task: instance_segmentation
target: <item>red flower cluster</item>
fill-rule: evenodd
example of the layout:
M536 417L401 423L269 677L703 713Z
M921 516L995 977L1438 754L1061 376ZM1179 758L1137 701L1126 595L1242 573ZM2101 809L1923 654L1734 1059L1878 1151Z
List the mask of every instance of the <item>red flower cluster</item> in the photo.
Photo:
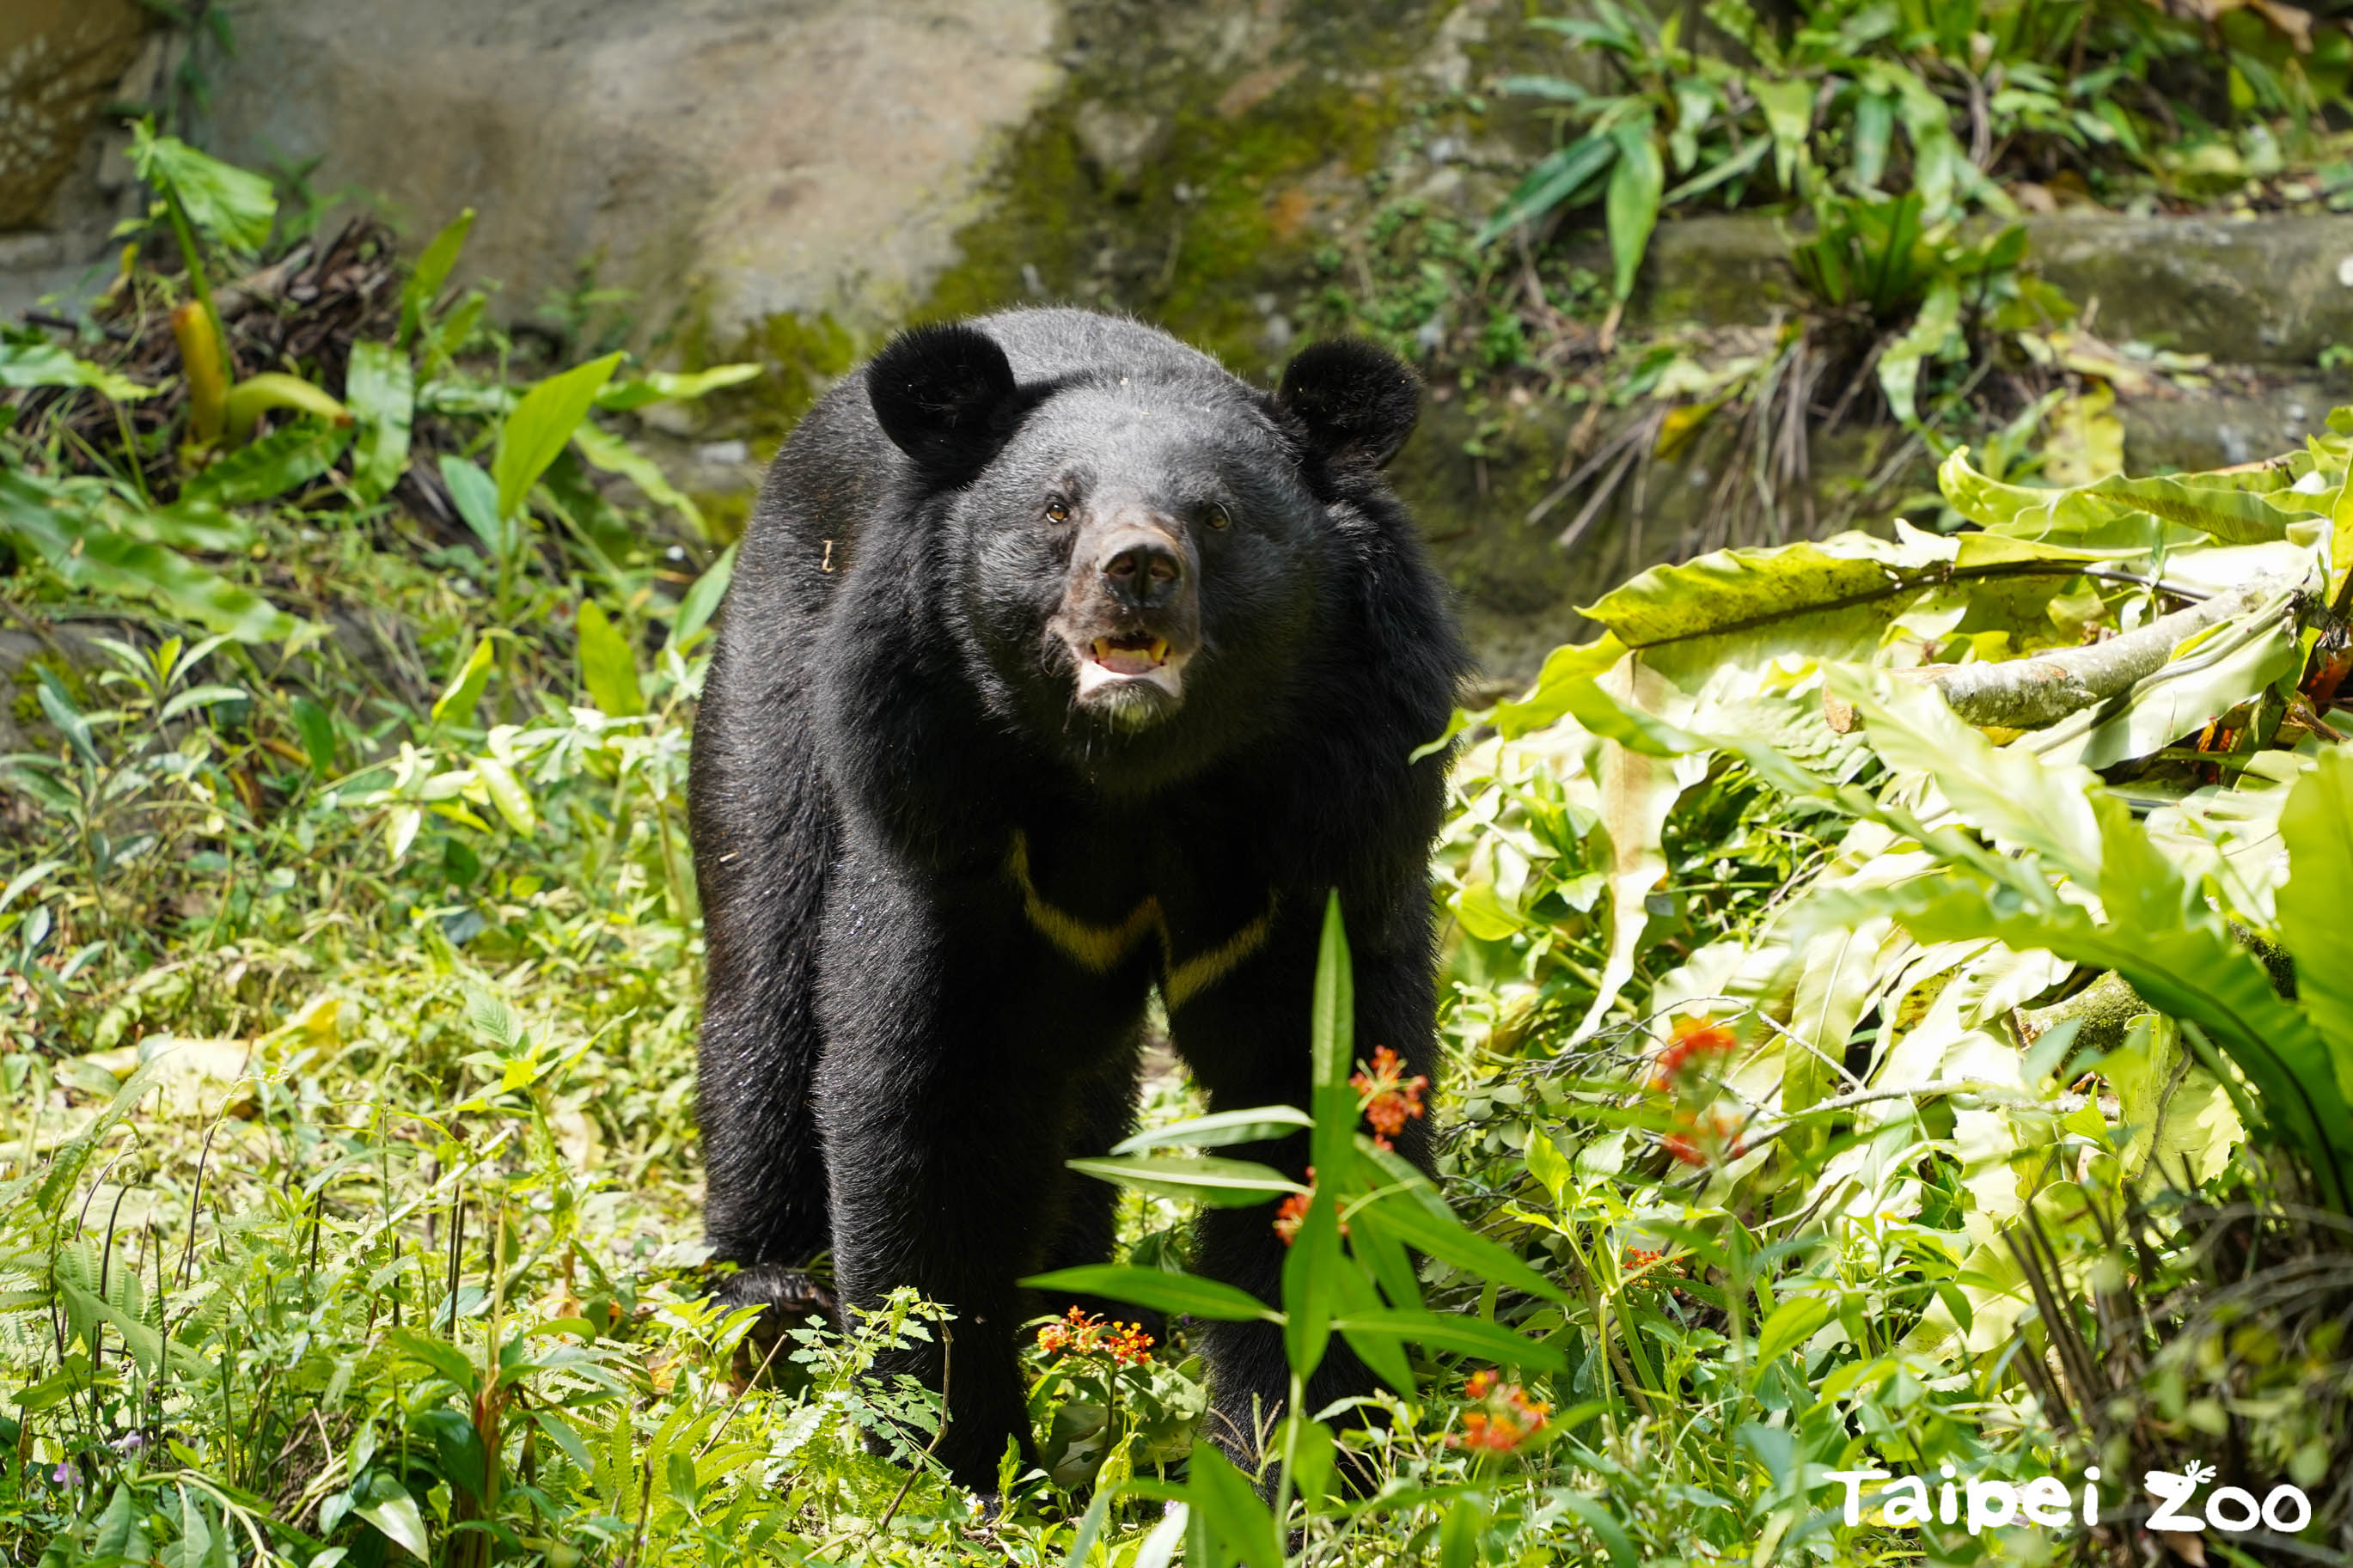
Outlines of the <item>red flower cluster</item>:
M1066 1354L1082 1357L1103 1357L1121 1365L1138 1365L1147 1361L1155 1341L1135 1323L1123 1325L1086 1313L1072 1306L1062 1320L1045 1325L1039 1331L1038 1345L1048 1354Z
M1457 1448L1501 1453L1510 1453L1543 1430L1548 1419L1549 1405L1529 1399L1519 1385L1501 1383L1493 1370L1483 1370L1472 1375L1464 1388L1466 1398L1478 1407L1464 1410L1460 1431L1448 1435L1448 1446Z
M1745 1142L1736 1136L1740 1119L1728 1108L1718 1106L1698 1114L1685 1110L1675 1112L1676 1131L1667 1134L1661 1142L1669 1153L1679 1162L1694 1166L1704 1166L1715 1159L1736 1160L1746 1152Z
M1659 1054L1650 1086L1657 1092L1671 1092L1711 1070L1711 1058L1727 1056L1737 1047L1731 1029L1703 1016L1687 1016L1676 1022L1669 1045Z
M1663 1257L1663 1250L1630 1247L1624 1250L1624 1264L1630 1272L1636 1274L1645 1272L1661 1262Z
M1315 1174L1314 1167L1309 1165L1303 1173L1311 1193L1288 1194L1281 1202L1272 1226L1286 1247L1293 1243L1312 1201ZM1347 1226L1344 1219L1339 1227L1341 1235L1347 1235Z
M1373 1142L1386 1151L1409 1120L1425 1116L1422 1096L1430 1082L1426 1075L1404 1076L1402 1058L1392 1048L1376 1045L1370 1067L1359 1062L1359 1070L1348 1080L1360 1097L1360 1110L1374 1131Z

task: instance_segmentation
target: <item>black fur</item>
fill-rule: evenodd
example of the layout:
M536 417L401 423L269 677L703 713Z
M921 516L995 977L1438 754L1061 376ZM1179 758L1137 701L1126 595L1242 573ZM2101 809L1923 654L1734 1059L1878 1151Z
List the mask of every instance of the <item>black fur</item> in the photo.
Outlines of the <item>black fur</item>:
M1042 1305L1013 1284L1024 1273L1107 1258L1113 1191L1063 1168L1130 1131L1146 991L1163 985L1176 1046L1218 1109L1305 1100L1310 989L1325 889L1339 888L1355 951L1359 1058L1388 1044L1423 1073L1434 1067L1433 936L1426 858L1442 813L1442 759L1407 760L1444 727L1465 656L1409 519L1375 471L1412 426L1411 374L1368 345L1322 345L1301 355L1271 398L1165 334L1129 321L1050 309L907 335L818 403L777 457L743 544L696 733L691 804L710 953L700 1089L711 1242L747 1269L746 1300L779 1300L774 1273L829 1247L841 1301L856 1309L904 1284L955 1308L952 1409L940 1453L960 1482L988 1488L1008 1434L1030 1450L1014 1333ZM1242 1449L1252 1419L1278 1413L1287 1384L1279 1334L1262 1324L1207 1328L1217 1438ZM1198 1267L1273 1301L1284 1248L1261 1207L1204 1216ZM1370 1383L1336 1341L1308 1395L1316 1407ZM1077 956L1055 921L1143 934ZM1205 985L1198 961L1255 928L1263 941ZM1297 1140L1234 1152L1299 1171L1306 1151ZM900 1366L938 1383L937 1346ZM1411 1122L1403 1150L1426 1159L1428 1127ZM1166 658L1145 677L1114 664Z

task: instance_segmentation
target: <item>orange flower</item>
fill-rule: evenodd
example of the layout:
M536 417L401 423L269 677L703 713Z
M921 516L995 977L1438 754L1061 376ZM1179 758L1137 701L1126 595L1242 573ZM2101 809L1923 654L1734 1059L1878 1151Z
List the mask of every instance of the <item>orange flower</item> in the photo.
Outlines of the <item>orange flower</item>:
M1709 1058L1729 1055L1737 1046L1730 1028L1703 1016L1686 1016L1675 1022L1669 1045L1658 1056L1650 1086L1657 1092L1671 1092L1710 1071Z
M1060 1321L1041 1327L1037 1342L1040 1350L1050 1355L1068 1354L1082 1358L1102 1357L1122 1365L1138 1365L1148 1360L1154 1339L1136 1323L1121 1324L1085 1313L1074 1305Z
M1447 1436L1448 1446L1461 1449L1503 1453L1514 1451L1543 1430L1548 1422L1549 1405L1529 1399L1518 1384L1501 1384L1493 1370L1481 1370L1466 1382L1465 1397L1476 1408L1465 1408L1459 1431Z
M1736 1160L1746 1152L1745 1142L1736 1136L1740 1122L1736 1114L1725 1106L1714 1107L1701 1114L1681 1110L1675 1113L1675 1124L1681 1131L1666 1134L1661 1145L1675 1159L1688 1165L1704 1166L1717 1159Z
M1430 1082L1425 1074L1406 1078L1400 1055L1387 1046L1376 1046L1370 1067L1361 1062L1349 1081L1360 1097L1360 1110L1374 1131L1374 1144L1386 1151L1409 1120L1421 1118L1426 1114L1421 1096Z
M1309 1165L1303 1173L1310 1193L1287 1194L1281 1202L1272 1226L1287 1247L1293 1243L1312 1201L1315 1176L1314 1167ZM1339 1226L1340 1234L1346 1235L1348 1227L1344 1220Z

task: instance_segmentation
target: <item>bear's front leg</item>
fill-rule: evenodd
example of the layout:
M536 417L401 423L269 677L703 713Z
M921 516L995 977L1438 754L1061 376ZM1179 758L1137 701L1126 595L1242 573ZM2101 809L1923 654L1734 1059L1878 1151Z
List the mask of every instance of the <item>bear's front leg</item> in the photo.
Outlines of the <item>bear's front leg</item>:
M1073 1090L1063 1051L1082 1020L1039 1014L1033 998L1058 992L1032 969L1015 927L938 910L923 889L883 889L879 878L844 876L847 891L828 917L827 1043L817 1103L829 1180L835 1280L846 1310L872 1310L895 1289L910 1287L954 1312L945 1335L884 1356L878 1373L909 1373L946 1394L946 1426L935 1452L958 1485L990 1492L1009 1436L1027 1463L1036 1460L1015 1341L1029 1303L1017 1280L1040 1269L1064 1219L1064 1134Z
M1320 924L1294 918L1250 963L1171 1016L1176 1043L1219 1112L1281 1102L1308 1109L1310 1006ZM1398 1051L1409 1073L1431 1073L1436 1055L1433 988L1425 920L1412 906L1375 942L1353 927L1356 1062L1369 1061L1377 1045ZM1219 1322L1197 1325L1210 1370L1210 1412L1206 1434L1247 1470L1253 1468L1288 1404L1289 1373L1281 1331L1271 1324ZM1199 1272L1240 1288L1279 1308L1286 1246L1275 1227L1276 1205L1205 1210L1199 1218L1196 1266ZM1307 1410L1374 1392L1377 1381L1355 1352L1335 1334L1304 1391ZM1270 1164L1298 1180L1305 1177L1309 1138L1303 1132L1287 1139L1225 1150L1231 1156ZM1409 1120L1395 1146L1417 1165L1430 1169L1430 1129L1425 1120Z

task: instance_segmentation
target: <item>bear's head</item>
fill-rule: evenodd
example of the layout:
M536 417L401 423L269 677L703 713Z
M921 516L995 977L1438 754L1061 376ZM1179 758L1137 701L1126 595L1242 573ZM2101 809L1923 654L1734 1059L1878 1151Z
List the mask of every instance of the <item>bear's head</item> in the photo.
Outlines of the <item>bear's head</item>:
M1298 354L1270 397L1198 357L1177 353L1024 384L997 342L974 325L923 328L899 337L869 368L866 386L881 427L941 500L938 542L953 569L954 620L986 699L1039 741L1105 783L1155 784L1194 771L1276 719L1303 664L1317 657L1342 552L1335 513L1402 445L1419 416L1419 386L1411 372L1387 353L1361 341L1325 342Z

